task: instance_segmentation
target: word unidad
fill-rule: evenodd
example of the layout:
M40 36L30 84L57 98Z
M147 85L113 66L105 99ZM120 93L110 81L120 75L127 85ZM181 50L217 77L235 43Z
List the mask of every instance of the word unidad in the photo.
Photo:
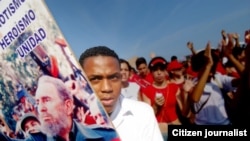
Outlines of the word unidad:
M46 38L46 33L43 28L40 28L36 31L38 32L33 33L33 35L29 36L16 50L16 51L21 58L25 57L28 54L42 41Z
M224 136L247 136L247 131L246 129L242 130L237 129L229 130L223 130L225 131L217 130L210 130L206 129L203 131L200 130L196 131L185 129L173 129L171 133L174 136L204 136L202 137L206 138L210 136L212 137L219 136L217 137Z

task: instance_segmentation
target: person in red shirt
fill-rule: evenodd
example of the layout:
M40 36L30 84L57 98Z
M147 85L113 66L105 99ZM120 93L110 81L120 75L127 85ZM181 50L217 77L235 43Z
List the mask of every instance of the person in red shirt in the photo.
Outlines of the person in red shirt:
M139 78L146 80L146 83L151 84L152 84L153 80L153 78L152 74L151 74L149 69L148 68L146 59L143 57L139 57L138 59L137 57L135 64L136 62L136 67L138 71Z
M137 71L138 69L138 74L133 78L134 82L136 82L140 87L140 92L139 96L141 100L142 98L142 94L145 89L153 83L153 77L148 67L146 59L144 57L141 57L137 58L135 62L136 66Z
M172 82L176 84L180 85L180 87L181 87L185 80L184 75L184 69L183 64L178 61L179 60L173 60L175 61L171 61L168 65L167 70L169 75L169 79L171 83Z
M176 125L180 125L181 123L176 112L176 107L180 105L181 101L177 100L177 98L180 94L180 90L178 86L178 85L169 82L166 76L168 74L166 73L167 61L162 57L156 57L151 60L149 64L149 68L152 74L154 79L152 85L149 86L145 88L142 94L142 100L152 106L155 112L155 115L162 133L164 134L167 130L167 125L170 124Z

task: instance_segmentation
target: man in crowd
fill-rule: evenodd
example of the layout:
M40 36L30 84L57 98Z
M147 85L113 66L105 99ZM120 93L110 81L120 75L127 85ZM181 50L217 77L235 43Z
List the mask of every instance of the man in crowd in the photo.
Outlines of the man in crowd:
M47 141L47 136L42 132L41 131L40 121L38 119L33 113L27 113L21 118L20 123L20 125L23 132L25 133L26 137L26 141Z
M138 58L137 58L135 63L136 65L136 69L137 67L139 77L145 81L144 83L147 82L145 83L149 85L153 83L153 78L152 74L151 74L149 69L148 66L146 59L144 57L140 57ZM144 86L145 87L148 85Z
M86 50L80 55L79 61L85 73L93 88L103 105L106 111L109 115L117 131L120 136L122 141L162 141L163 139L160 131L152 108L146 103L125 98L121 94L122 82L121 77L121 73L119 59L118 55L112 50L105 46L96 46L98 47L93 47Z

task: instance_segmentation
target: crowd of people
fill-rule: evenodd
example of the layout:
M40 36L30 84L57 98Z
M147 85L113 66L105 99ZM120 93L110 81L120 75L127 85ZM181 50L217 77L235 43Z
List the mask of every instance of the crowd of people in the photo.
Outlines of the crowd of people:
M120 78L122 82L121 89L121 95L123 97L148 104L153 109L155 118L158 122L158 126L164 140L168 139L168 125L245 125L249 123L250 108L247 104L249 85L249 76L247 60L249 60L249 34L246 30L245 44L240 44L240 40L238 34L234 33L227 33L222 29L221 34L222 37L220 46L217 48L212 48L210 43L208 42L204 49L198 52L196 51L192 42L188 42L186 46L190 49L191 55L184 61L180 61L177 56L172 56L170 62L161 56L154 56L148 64L144 57L138 57L135 62L136 69L131 67L134 64L129 64L127 60L120 58L120 68L121 78L117 75L113 69L114 73L112 75L112 65L106 62L115 63L110 60L102 58L96 59L96 65L100 67L97 72L87 68L91 64L84 66L84 54L80 58L80 63L86 73L88 78L96 91L102 103L108 107L106 99L114 99L106 95L112 93L119 85L112 85L112 80L114 84ZM121 136L123 140L123 132L116 124L115 120L111 119ZM97 51L95 53L101 56L104 54ZM128 129L125 134L129 137L130 133ZM100 50L106 47L95 47ZM111 118L114 113L111 110ZM109 66L108 69L103 66ZM135 105L133 109L137 109ZM110 79L110 84L107 80ZM150 118L144 115L144 117Z
M227 34L224 29L221 32L221 45L217 48L212 48L209 42L205 45L204 49L198 52L196 51L192 42L188 42L186 46L190 49L191 55L184 61L179 61L177 56L172 56L170 61L167 61L163 56L154 56L148 64L144 57L138 57L135 62L136 68L131 68L132 64L130 64L124 59L120 59L120 63L122 78L122 84L121 93L124 97L138 101L144 102L151 106L154 111L155 117L158 123L159 128L163 136L164 140L167 140L168 132L168 125L244 125L249 124L250 110L249 105L247 105L249 86L249 74L248 70L249 50L249 34L246 30L246 35L245 44L240 44L240 40L238 34L234 33Z
M169 61L162 56L154 56L148 63L144 57L138 57L134 64L130 64L126 59L121 58L111 49L105 46L97 46L84 50L79 59L79 63L81 66L92 88L102 105L93 105L100 109L105 108L101 113L108 114L108 119L100 113L91 118L90 107L85 95L92 95L79 88L79 82L75 79L71 79L66 81L52 75L41 75L34 90L30 96L23 89L21 85L17 86L17 96L20 102L14 109L12 115L17 122L16 127L20 128L12 136L1 131L0 138L3 141L21 140L30 141L45 141L52 140L75 141L84 140L117 141L168 141L168 125L186 125L190 126L199 125L249 125L250 111L249 101L250 83L250 30L247 30L245 36L245 44L240 44L240 40L238 34L234 33L228 33L228 35L225 30L221 30L221 45L217 48L212 48L209 42L205 45L204 49L196 52L194 44L190 40L186 45L192 54L183 61L180 61L177 56L173 55ZM113 129L108 123L109 119L112 123ZM17 112L22 109L23 113ZM136 68L131 67L135 65Z

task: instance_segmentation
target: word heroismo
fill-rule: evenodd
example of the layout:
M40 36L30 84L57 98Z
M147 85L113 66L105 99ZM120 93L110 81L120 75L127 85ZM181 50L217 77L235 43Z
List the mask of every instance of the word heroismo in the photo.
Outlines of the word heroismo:
M242 130L237 129L227 130L210 130L206 129L202 130L198 130L194 131L195 130L181 129L173 129L171 133L173 137L174 136L201 136L205 138L208 138L209 136L213 137L218 136L247 136L247 131L246 129Z

